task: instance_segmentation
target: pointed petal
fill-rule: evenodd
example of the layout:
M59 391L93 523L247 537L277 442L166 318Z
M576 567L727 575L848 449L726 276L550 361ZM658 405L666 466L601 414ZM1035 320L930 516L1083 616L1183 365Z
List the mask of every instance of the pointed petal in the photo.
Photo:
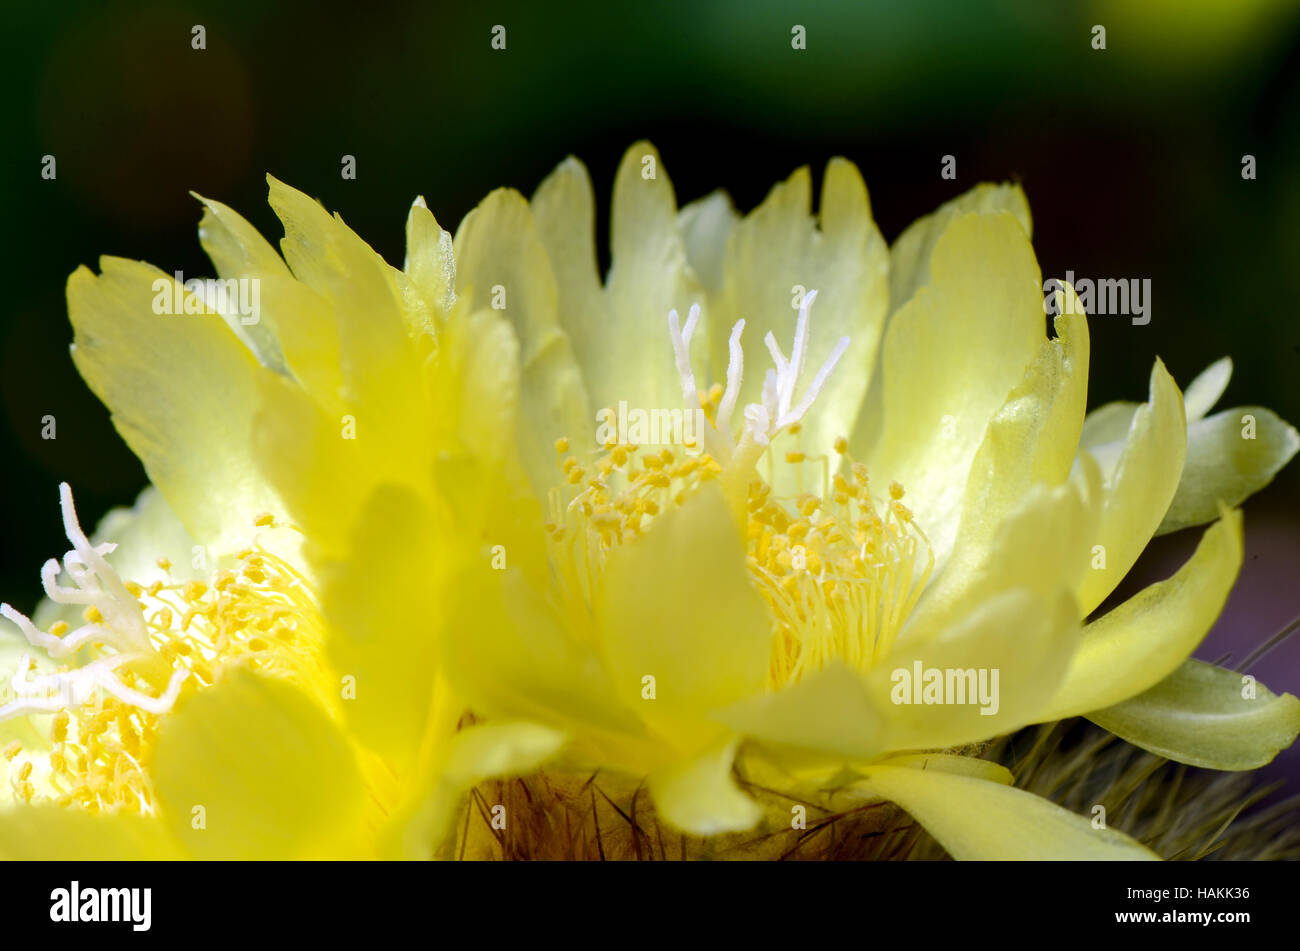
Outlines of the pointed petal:
M278 499L259 477L252 455L252 422L260 407L259 378L275 374L262 367L221 318L212 314L171 315L154 313L156 295L173 295L174 279L145 264L105 257L98 277L83 267L70 277L67 288L69 315L76 331L72 358L88 385L112 412L114 424L187 529L199 542L223 549L240 544L253 518L261 512L283 510Z
M1015 787L931 769L909 769L882 766L865 769L869 786L879 795L898 804L924 826L957 860L1151 860L1159 857L1120 831L1094 828L1088 819L1067 811L1042 798Z
M347 856L355 845L363 789L351 748L322 708L290 684L235 669L212 687L195 695L163 720L152 771L165 821L174 836L196 857L215 859L318 858Z
M1060 689L1043 715L1044 721L1078 715L1117 703L1144 691L1175 671L1198 645L1218 617L1237 575L1242 559L1241 514L1234 510L1206 531L1194 555L1172 578L1152 585L1086 626Z
M1300 433L1268 409L1261 407L1241 407L1191 422L1188 427L1187 458L1177 490L1157 533L1163 534L1209 521L1217 516L1220 505L1235 506L1270 483L1275 475L1293 458L1300 447Z
M1300 732L1300 700L1290 694L1275 695L1262 685L1237 672L1189 659L1155 686L1119 704L1087 714L1090 720L1136 746L1181 763L1219 770L1250 770L1270 763L1279 751L1289 748Z
M891 248L890 279L890 312L895 311L911 299L919 288L929 282L931 257L938 240L954 217L968 213L994 213L1000 211L1011 213L1021 225L1026 235L1031 236L1031 217L1027 200L1019 185L982 183L928 215L917 220L904 231Z
M540 240L526 201L519 193L499 188L466 216L456 234L457 292L478 308L497 307L499 288L504 314L518 336L521 372L518 429L522 455L535 491L543 499L556 478L554 441L563 435L585 445L591 441L595 423L588 410L585 390L568 338L557 320L557 293L548 258Z
M1091 613L1128 572L1162 520L1175 493L1184 465L1187 433L1181 394L1159 359L1151 373L1149 401L1135 413L1124 447L1106 482L1104 508L1092 544L1104 551L1104 567L1096 567L1085 575L1078 595L1084 615Z
M674 308L684 315L693 303L702 303L703 292L689 274L683 241L678 228L675 193L657 151L647 142L635 143L623 157L615 178L611 228L611 266L605 290L606 315L590 344L598 356L583 361L592 409L616 408L620 399L644 410L682 406L682 393L667 327L668 312ZM697 372L703 369L707 334L697 331L691 348L698 362Z
M723 291L724 271L728 240L732 232L741 219L726 192L719 190L682 208L678 216L678 225L683 235L687 259L694 275L704 289L711 295L717 295Z
M862 424L856 428L851 446L854 456L866 462L877 485L897 480L905 487L917 520L931 540L937 562L942 565L952 547L971 464L992 419L1021 380L1045 341L1042 284L1037 263L1025 232L1016 218L1004 212L990 215L970 214L954 217L933 250L930 283L892 317L884 342L880 407L882 427L874 444Z

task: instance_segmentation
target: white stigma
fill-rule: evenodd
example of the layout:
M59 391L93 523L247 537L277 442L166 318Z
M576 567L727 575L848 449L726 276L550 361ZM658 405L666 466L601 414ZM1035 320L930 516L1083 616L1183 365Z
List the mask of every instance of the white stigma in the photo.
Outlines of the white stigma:
M795 393L806 362L809 333L809 313L817 294L816 290L805 293L799 309L791 354L788 360L770 331L763 339L776 367L766 372L760 402L748 404L744 409L746 432L755 443L766 446L777 434L800 421L815 401L851 341L848 336L841 337L804 391L802 398L795 404ZM715 429L730 440L730 422L738 399L744 371L744 357L741 338L745 324L743 318L733 326L729 341L729 359L726 376L726 387L716 415ZM691 308L685 328L679 331L677 310L669 312L669 331L683 394L689 409L700 401L689 357L689 343L701 309L696 305Z
M27 678L33 662L25 654L10 682L16 699L0 707L0 721L32 713L52 712L86 702L98 687L122 702L156 714L166 712L174 702L189 671L181 669L174 672L164 692L155 698L127 686L113 671L129 661L156 656L139 603L104 557L117 547L110 543L92 546L79 523L68 483L60 484L64 530L73 548L65 554L62 564L53 558L42 567L42 582L47 596L58 604L94 606L103 620L86 624L61 637L39 629L29 618L6 603L0 605L0 613L17 627L32 646L45 652L52 659L68 658L92 642L112 649L113 653L67 671ZM57 582L61 570L72 580L76 587L62 586Z

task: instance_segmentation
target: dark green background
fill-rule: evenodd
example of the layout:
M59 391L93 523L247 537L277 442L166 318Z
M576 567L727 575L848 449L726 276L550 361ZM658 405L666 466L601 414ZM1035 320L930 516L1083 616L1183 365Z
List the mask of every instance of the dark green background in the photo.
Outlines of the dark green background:
M401 263L405 212L418 192L449 230L489 189L506 183L529 193L567 153L583 157L596 181L602 241L613 173L624 148L642 136L656 142L683 203L722 184L745 211L794 168L844 154L862 167L882 232L892 241L909 221L981 180L1018 179L1029 194L1044 275L1151 278L1153 317L1143 328L1117 316L1092 320L1091 402L1143 397L1152 358L1159 353L1183 386L1212 359L1231 353L1238 367L1224 405L1257 401L1300 420L1300 342L1293 288L1300 243L1300 35L1295 3L1246 0L1211 2L801 2L647 0L620 4L8 3L3 13L5 305L0 332L5 494L0 596L28 609L37 598L39 563L63 551L55 484L72 482L85 522L133 499L146 477L72 367L63 291L68 273L104 252L148 260L168 271L211 273L197 243L194 189L233 205L276 240L282 234L264 199L267 170L322 200L391 261ZM1202 656L1245 651L1300 611L1299 465L1247 506L1248 560L1240 585ZM1272 685L1300 693L1300 646L1293 641L1258 669ZM1195 538L1163 540L1140 568L1146 578L1167 573ZM1258 181L1241 180L1241 158L1248 152L1258 160ZM958 181L939 179L942 155L957 156ZM343 154L357 156L358 180L339 177ZM807 51L791 50L791 26L807 27ZM491 27L507 26L507 50L490 49ZM58 440L39 438L46 413L58 418ZM1107 50L1091 49L1091 26L1107 26ZM57 180L39 178L44 154L57 157ZM193 24L207 29L207 50L190 49Z

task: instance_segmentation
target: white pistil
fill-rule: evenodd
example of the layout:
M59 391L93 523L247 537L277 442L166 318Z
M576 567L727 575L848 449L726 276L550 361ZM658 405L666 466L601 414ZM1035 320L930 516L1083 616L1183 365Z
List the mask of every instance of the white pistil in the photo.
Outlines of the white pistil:
M745 434L754 445L765 446L782 431L799 422L815 401L851 341L847 336L840 338L798 402L794 404L795 392L806 362L809 333L810 309L817 296L816 290L805 293L800 305L791 354L788 360L770 331L763 339L776 367L765 374L760 403L751 403L744 408ZM740 340L745 324L743 319L733 326L729 341L729 360L726 376L726 388L716 416L715 429L723 438L728 454L737 447L728 427L739 395L744 369L743 349ZM677 310L669 312L669 331L683 394L688 409L695 410L699 398L689 354L689 341L699 315L699 306L691 308L685 328L679 331Z
M62 637L40 630L30 619L7 604L0 605L0 614L17 626L29 643L54 659L70 657L87 644L98 643L116 652L65 672L27 677L32 661L25 655L11 681L16 699L0 707L0 721L30 713L51 712L84 703L96 686L124 703L157 715L166 712L173 704L189 671L182 668L173 672L163 693L155 698L126 685L113 670L132 660L155 660L159 656L151 642L141 607L104 557L116 548L108 543L93 547L79 524L69 485L62 483L60 489L64 528L73 549L66 553L62 565L54 558L44 565L41 573L45 593L56 603L92 606L103 620L91 622ZM71 588L57 584L61 566L77 587Z

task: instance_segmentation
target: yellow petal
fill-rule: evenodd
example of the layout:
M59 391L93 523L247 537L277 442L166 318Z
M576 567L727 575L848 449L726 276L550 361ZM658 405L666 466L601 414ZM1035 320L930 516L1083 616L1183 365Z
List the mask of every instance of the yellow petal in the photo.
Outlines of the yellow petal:
M1152 368L1149 402L1135 412L1123 450L1105 484L1103 512L1092 542L1105 560L1095 559L1093 569L1086 573L1078 594L1084 615L1093 611L1127 573L1162 521L1177 488L1185 458L1187 433L1181 394L1159 359Z
M1184 399L1186 414L1189 424L1204 417L1222 395L1230 381L1233 365L1230 357L1223 357L1208 367L1189 384L1184 393Z
M774 187L762 204L736 225L726 249L722 296L713 301L709 312L711 355L716 378L728 364L728 341L735 321L745 319L743 340L748 358L738 405L762 401L763 367L769 365L761 342L770 331L784 350L789 349L804 291L818 293L810 311L806 358L810 374L820 368L843 336L851 341L806 418L798 441L809 453L828 452L836 438L849 435L875 366L887 306L888 251L872 219L867 190L855 165L843 159L833 159L826 168L818 216L812 214L811 176L805 167ZM775 490L796 492L793 470L779 475Z
M41 806L37 807L13 807L0 811L0 860L19 861L76 861L177 860L185 856L160 819L125 815L93 815L78 809Z
M885 748L893 750L942 749L990 738L1038 720L1040 711L1056 691L1078 641L1078 612L1073 597L1063 590L1048 598L1025 589L1013 589L969 608L965 615L929 640L903 640L866 676L876 706L885 716ZM926 702L924 686L935 670L943 680L942 702Z
M186 528L201 543L223 549L239 545L257 513L282 510L278 499L259 477L252 453L252 422L260 407L259 379L276 374L261 366L220 317L213 314L155 314L154 300L161 292L171 299L175 279L143 263L105 257L101 261L102 274L97 277L83 266L70 277L67 290L69 314L75 330L73 359L90 388L112 411L114 424Z
M1290 694L1275 695L1253 678L1189 658L1167 677L1143 693L1108 708L1088 713L1088 718L1101 727L1146 750L1181 763L1219 770L1250 770L1267 764L1282 750L1289 748L1300 732L1300 700Z
M269 201L286 230L280 247L295 276L327 303L336 329L343 395L351 411L364 426L371 444L404 445L411 442L410 433L423 431L431 416L423 400L420 357L392 269L337 217L333 217L306 195L269 176ZM293 313L293 319L316 321L310 310ZM288 342L281 338L289 358Z
M521 377L518 426L521 451L536 492L543 498L556 479L554 442L563 435L586 444L594 432L594 417L589 413L585 391L568 338L556 318L557 291L547 255L540 241L527 203L519 193L501 188L490 195L464 219L456 235L457 293L473 301L475 307L500 309L518 336Z
M1021 225L1027 237L1032 236L1030 211L1026 197L1019 185L982 183L928 215L915 221L900 236L891 248L890 277L890 311L895 311L912 298L918 288L929 282L931 257L938 240L954 217L968 213L990 213L1005 211L1014 215Z
M592 408L616 407L622 398L631 406L646 409L681 407L682 392L668 332L668 312L676 308L684 320L691 304L704 302L702 292L688 272L683 242L676 223L677 209L673 188L656 149L644 141L630 147L616 172L611 225L611 266L606 285L606 315L593 342L599 355L583 361ZM707 314L691 345L699 367L704 366Z
M1160 535L1209 521L1217 515L1220 505L1235 506L1270 483L1278 471L1290 461L1300 447L1300 433L1267 408L1247 406L1229 410L1188 423L1186 462L1174 497L1158 529Z
M604 295L599 274L594 239L595 205L588 171L578 159L569 156L543 182L530 202L539 239L546 250L556 283L558 320L568 336L591 399L595 400L598 388L607 382L610 369L606 364L609 358L603 347L613 328L609 326Z
M680 716L702 714L763 690L770 652L770 624L764 606L749 581L743 545L721 492L711 486L656 521L645 536L611 553L596 600L595 615L606 660L618 694L647 721L669 731L668 722ZM653 678L655 699L644 699L648 676Z
M750 829L762 815L760 807L739 789L732 776L732 766L736 744L734 740L694 758L652 773L649 778L649 787L658 815L681 831L696 835L712 835Z
M1242 559L1241 514L1235 510L1206 531L1194 555L1173 577L1150 586L1086 626L1078 650L1070 664L1060 689L1043 715L1044 720L1065 718L1115 704L1150 688L1178 668L1204 637L1219 615L1236 578Z
M342 706L349 726L366 744L390 758L399 773L407 770L423 736L436 672L437 635L442 619L437 595L448 568L438 540L447 532L420 498L405 488L383 485L371 496L353 533L347 557L322 568L321 607L329 629L328 652L334 670L355 687L355 697Z
M1096 829L1088 819L1069 812L1040 797L1014 787L937 770L875 766L865 770L869 787L880 796L898 804L926 828L953 857L959 860L1151 860L1159 857L1121 832L1107 828Z
M931 281L892 317L884 342L879 434L873 436L867 413L858 423L851 446L856 457L867 462L874 483L902 482L915 515L932 542L937 562L944 563L956 534L968 473L990 422L1024 374L1045 340L1043 298L1038 267L1024 230L1014 215L1004 213L959 215L950 222L931 255Z
M925 594L911 624L931 630L961 613L968 604L1010 587L1025 586L1047 596L1062 586L1074 589L1083 575L1090 533L1098 511L1101 487L1096 467L1089 458L1069 484L1060 485L1069 473L1079 437L1086 395L1087 331L1083 316L1064 312L1057 320L1059 339L1045 342L1021 382L989 424L984 440L972 463L952 558Z
M747 697L712 717L746 737L781 751L816 755L835 761L860 761L872 758L882 750L884 741L883 717L875 705L862 676L837 660L822 670L811 673L794 684L773 692Z
M165 718L156 749L152 773L168 828L190 853L201 858L240 859L344 857L354 849L362 792L353 752L323 710L292 685L236 670Z
M259 282L290 279L290 270L271 245L244 219L226 206L193 193L206 206L199 228L200 243L216 267L219 277L224 280L255 279ZM262 364L279 372L285 372L286 366L273 319L265 319L262 295L263 288L259 286L256 300L258 312L244 315L226 315L226 320L233 330L258 357Z
M678 226L683 236L687 260L695 277L711 297L722 292L728 239L741 219L726 192L719 190L682 208L678 216Z
M444 320L450 312L455 299L456 264L452 236L440 226L422 198L418 198L411 206L406 227L407 250L403 269L438 320Z

